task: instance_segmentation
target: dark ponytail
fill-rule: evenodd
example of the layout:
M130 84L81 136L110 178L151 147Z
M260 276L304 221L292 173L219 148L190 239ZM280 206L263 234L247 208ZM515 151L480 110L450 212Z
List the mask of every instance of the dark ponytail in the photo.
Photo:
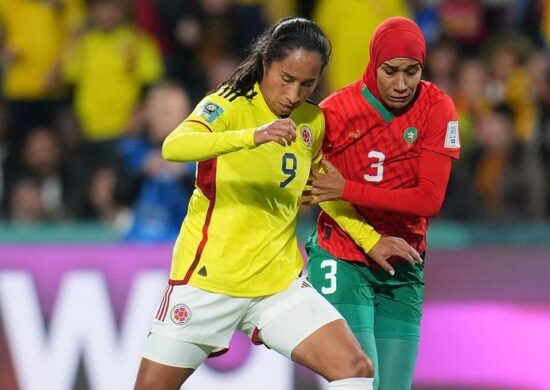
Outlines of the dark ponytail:
M249 97L255 83L261 81L263 77L263 63L269 66L272 62L283 60L291 52L298 49L302 49L320 54L322 62L321 70L328 64L331 52L330 42L318 25L311 21L304 18L294 17L288 17L278 21L268 29L255 41L247 58L243 60L229 79L221 84L232 88L240 95Z

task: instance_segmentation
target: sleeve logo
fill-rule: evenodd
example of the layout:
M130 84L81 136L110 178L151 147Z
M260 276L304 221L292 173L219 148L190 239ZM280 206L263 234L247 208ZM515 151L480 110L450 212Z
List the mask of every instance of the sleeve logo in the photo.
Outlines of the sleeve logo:
M208 123L212 123L220 116L221 116L224 111L223 108L218 105L214 103L206 101L201 107L199 111L199 115L203 117Z
M447 127L444 145L444 148L460 148L459 132L459 128L458 121L449 121Z

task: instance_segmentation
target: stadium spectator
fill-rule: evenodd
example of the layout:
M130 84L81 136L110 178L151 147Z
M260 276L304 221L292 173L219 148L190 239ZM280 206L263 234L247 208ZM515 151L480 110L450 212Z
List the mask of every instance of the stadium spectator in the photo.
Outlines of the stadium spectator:
M131 223L131 214L129 209L123 201L124 185L120 168L111 164L98 163L94 168L89 178L89 184L86 186L87 190L87 216L90 220L94 220L110 226L116 229L122 236L127 233Z
M91 146L90 160L101 158L99 153L103 152L113 154L112 141L121 136L129 124L133 113L140 100L143 89L157 80L162 74L162 64L158 50L151 38L140 32L129 22L127 15L128 10L122 0L92 0L89 11L92 24L74 44L64 62L64 79L75 87L74 108L85 139Z
M137 389L178 388L209 355L226 349L235 330L242 329L254 342L259 342L324 376L334 389L372 389L372 367L337 312L300 277L303 264L294 231L301 196L308 178L312 161L318 158L323 131L323 114L314 104L305 102L315 88L330 55L330 44L318 26L306 19L288 18L275 23L256 41L248 58L243 61L230 79L217 91L208 95L182 124L168 136L163 146L163 156L170 161L198 161L196 187L175 246L169 285L148 337L136 384Z
M60 221L72 217L74 211L70 207L74 189L67 173L67 167L63 162L63 152L57 135L53 129L44 127L39 127L32 130L25 141L22 151L21 162L17 170L17 174L8 176L8 184L7 188L8 194L15 190L10 184L19 183L23 178L31 179L39 194L43 217L50 221ZM30 189L29 185L23 188Z
M341 0L318 0L314 10L313 19L323 28L333 45L333 58L326 74L327 82L327 91L331 92L352 82L362 74L364 65L369 59L367 50L365 50L364 43L369 41L376 26L383 20L391 16L409 16L411 12L405 0L392 0L380 1L376 0L352 1L343 6Z
M10 197L10 204L9 217L12 222L21 223L29 223L44 222L48 220L47 216L42 203L39 185L31 178L21 178L16 183Z
M7 107L7 122L6 131L7 157L6 170L17 169L22 146L29 132L37 126L51 126L63 95L60 68L63 53L81 29L85 19L85 8L82 0L31 1L27 0L0 1L0 57L2 68L2 97Z
M190 99L186 92L175 83L165 81L157 84L149 90L144 106L144 127L138 135L131 135L123 137L120 141L117 148L127 166L127 171L134 175L139 183L139 188L137 196L132 208L132 224L126 236L126 240L139 241L165 241L175 239L180 229L181 221L184 217L193 186L195 164L181 164L168 162L163 159L161 153L161 147L164 140L172 130L188 116L191 110Z
M516 140L513 130L513 114L509 107L503 105L495 108L495 110L484 115L480 118L476 133L477 147L473 156L473 173L475 188L480 195L481 205L477 211L478 217L489 221L532 220L543 218L545 214L544 195L544 180L542 174L542 168L536 154L532 152L529 146Z
M232 0L187 0L183 2L175 2L171 0L158 0L156 4L158 13L170 42L169 50L166 55L166 74L168 78L177 80L186 87L194 103L198 100L208 91L205 87L210 67L215 65L219 60L228 56L233 56L239 59L243 57L250 42L264 30L265 26L262 16L261 8L252 2L248 1L243 4Z
M321 103L326 119L326 132L323 148L326 158L327 174L314 173L312 194L316 203L329 200L344 200L353 204L357 210L379 233L399 237L405 240L425 257L428 221L439 213L444 198L453 160L458 159L460 150L457 116L451 98L433 84L420 80L426 61L426 45L422 32L412 20L393 16L377 26L370 44L370 59L362 78L334 93ZM344 316L365 352L372 357L375 367L375 388L391 390L411 389L418 348L424 284L424 268L422 263L408 262L395 256L381 268L342 231L324 211L319 217L317 229L306 246L309 255L308 279Z

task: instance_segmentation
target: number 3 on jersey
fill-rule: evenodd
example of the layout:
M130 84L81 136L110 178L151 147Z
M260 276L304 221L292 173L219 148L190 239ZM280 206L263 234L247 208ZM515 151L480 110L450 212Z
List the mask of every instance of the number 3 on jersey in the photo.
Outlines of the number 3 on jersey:
M385 156L382 152L376 151L370 151L367 156L372 159L378 160L370 164L370 167L375 170L373 175L368 173L364 175L365 180L371 182L380 182L383 178L384 168L383 164L385 160Z
M321 294L326 295L333 294L337 289L337 281L336 277L337 269L337 262L333 259L325 259L320 264L320 269L326 269L325 274L325 279L329 281L328 286L323 286L321 289Z
M280 182L280 188L284 188L296 177L297 165L297 160L296 156L292 153L285 153L282 158L282 172L288 176L284 181Z

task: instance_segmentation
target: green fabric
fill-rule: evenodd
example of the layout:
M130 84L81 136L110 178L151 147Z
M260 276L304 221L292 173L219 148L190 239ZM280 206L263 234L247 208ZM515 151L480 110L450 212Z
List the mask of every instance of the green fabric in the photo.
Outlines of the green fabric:
M375 108L377 112L381 115L385 122L390 122L394 118L394 114L390 111L386 109L382 103L370 92L366 86L363 86L361 90L363 96L368 103Z
M412 265L404 261L393 266L397 273L393 277L381 269L373 269L361 263L346 261L336 258L318 246L315 232L307 242L306 249L308 256L308 278L312 284L344 317L364 350L373 361L375 368L374 389L391 390L410 389L418 350L424 284L423 279L423 265Z
M378 370L379 386L375 386L374 389L381 390L411 390L413 379L418 349L418 341L411 341L398 339L380 338L376 337L376 349L378 353Z
M372 360L374 368L374 380L373 389L379 389L379 361L377 347L375 338L373 332L354 331L354 334L360 344L362 349L369 357ZM339 311L341 305L334 305Z

